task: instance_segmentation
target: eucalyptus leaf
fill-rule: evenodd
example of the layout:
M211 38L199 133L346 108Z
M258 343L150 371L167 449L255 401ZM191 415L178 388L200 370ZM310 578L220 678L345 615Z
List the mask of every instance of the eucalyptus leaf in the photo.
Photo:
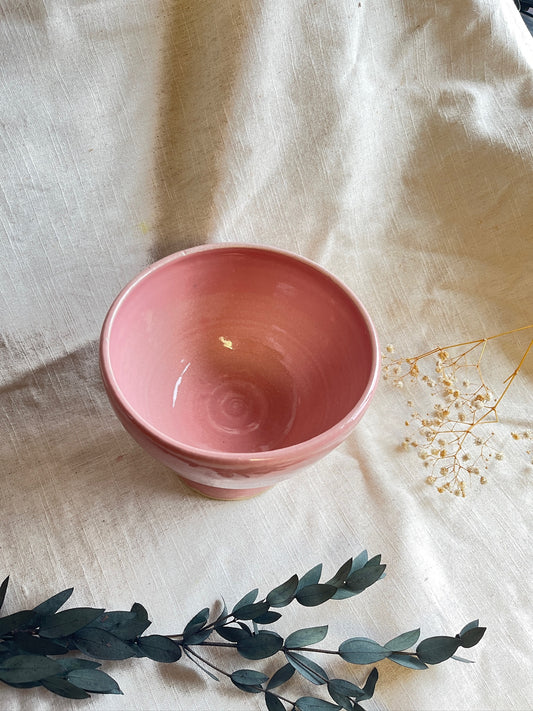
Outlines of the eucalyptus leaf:
M460 646L464 648L469 648L475 646L481 640L484 635L486 628L477 626L471 628L464 632L460 634L459 638L460 640Z
M429 667L417 657L413 655L408 654L404 654L397 652L392 652L387 658L399 665L409 668L417 670L424 670Z
M384 645L386 648L394 652L399 652L413 646L418 640L420 636L420 629L418 628L401 634L391 640Z
M42 685L41 680L37 680L39 681L21 683L9 682L5 681L4 684L5 683L15 688L25 689L38 687Z
M91 659L87 659L78 657L66 657L58 660L65 674L75 669L95 669L100 667L101 663L97 661Z
M278 608L288 605L294 598L294 596L298 588L299 580L297 575L293 575L286 581L269 592L266 598L266 600L269 606Z
M216 619L214 625L216 627L217 627L224 624L228 616L228 610L225 602L223 600L223 607L220 613Z
M295 668L289 663L287 663L275 672L268 683L266 689L272 689L277 688L285 683L291 679L295 672Z
M186 641L187 645L197 645L201 644L213 633L213 629L201 629L201 630L191 635L187 636Z
M147 611L143 605L137 602L134 602L130 610L136 617L139 620L143 620L148 621L148 615Z
M332 679L327 683L328 692L333 700L340 706L347 711L352 711L353 707L352 699L359 699L366 698L366 694L361 688L350 682L340 679Z
M35 607L33 611L38 615L45 617L53 614L59 610L71 596L73 592L73 588L69 588L56 594L46 600Z
M425 639L417 646L416 651L419 659L424 663L432 665L440 663L450 658L458 649L460 642L457 638L446 636L436 636Z
M0 664L11 657L18 655L22 652L12 640L8 640L2 644L3 649L0 653Z
M365 567L370 566L376 566L381 564L381 560L382 558L381 554L378 554L369 559L365 565Z
M260 686L267 681L268 681L269 677L263 673L252 669L240 669L231 673L230 677L233 682L240 685L253 686Z
M386 566L381 564L381 556L375 556L368 561L368 552L364 551L353 561L350 572L344 584L337 591L333 598L337 600L349 598L360 593L368 587L384 576L384 571Z
M327 684L329 693L332 690L341 695L346 697L358 699L365 697L365 692L358 686L346 680L340 679L330 679Z
M328 682L328 692L333 701L340 707L346 711L353 711L353 704L349 697L340 693L336 691L334 687L330 688Z
M143 654L155 661L166 663L172 663L179 660L182 653L181 646L167 637L160 635L150 635L141 637L137 641L137 645Z
M58 676L51 676L41 681L43 687L55 694L65 698L76 699L83 699L91 697L86 691L72 683L65 678Z
M323 565L319 563L302 576L299 581L296 592L309 585L313 585L318 583L322 574Z
M242 684L233 680L231 680L234 685L242 691L249 693L255 694L260 693L263 691L261 687L256 685L256 686L252 685Z
M359 593L361 592L376 582L381 578L386 567L384 564L374 565L369 562L364 567L357 570L350 574L345 583L346 588L352 592Z
M360 593L354 592L343 586L338 588L335 593L332 597L333 600L342 600L347 599L353 597Z
M137 655L134 646L125 642L106 630L97 628L85 627L74 634L72 640L75 646L82 652L91 657L104 660L117 660L126 659Z
M236 619L247 620L253 620L257 617L259 617L269 611L269 605L267 601L261 602L248 604L240 607L232 613Z
M106 611L89 624L92 627L97 627L98 629L107 630L118 637L117 630L121 627L135 619L135 615L133 612L119 611L118 610L112 611Z
M224 639L231 642L238 642L238 641L251 636L251 632L240 627L225 626L216 629L216 633Z
M28 631L15 633L13 640L17 646L19 650L32 654L47 655L59 655L66 654L68 650L66 645L54 640L46 639L33 635Z
M364 699L369 699L373 696L375 688L378 678L378 672L376 668L373 668L367 678L363 687Z
M67 677L68 681L86 691L105 694L122 694L122 692L114 679L106 673L98 669L77 669L71 671Z
M367 564L368 560L368 554L367 550L364 550L360 553L353 559L350 574L363 567Z
M237 652L246 659L255 660L263 659L275 655L283 646L283 638L273 632L262 630L256 635L250 636L242 639L237 642Z
M296 595L296 600L302 605L308 607L316 606L321 604L332 598L337 591L336 587L331 585L318 583L314 584L308 585L300 590Z
M242 597L234 606L232 610L232 614L236 612L240 607L254 603L257 598L258 592L258 588L255 588Z
M97 609L86 607L70 608L70 609L46 616L41 621L39 632L40 636L48 638L58 638L70 636L95 620L104 612L104 609Z
M20 655L16 655L0 662L0 680L12 683L23 683L39 681L49 676L59 675L62 671L61 665L56 661L44 656L29 654L24 654Z
M338 711L340 707L327 701L318 698L306 696L307 697L300 697L295 703L295 708L299 711Z
M460 657L456 655L452 655L451 658L457 661L459 661L463 663L467 663L470 664L475 663L471 660Z
M146 630L150 623L145 616L137 611L110 611L104 613L88 626L107 630L120 639L124 641L132 641Z
M271 624L275 622L281 618L282 614L277 612L270 610L263 614L254 618L254 622L258 624L264 625Z
M478 627L479 625L479 619L477 619L472 621L463 627L459 634L460 637L470 630Z
M290 634L285 641L285 646L288 648L292 648L303 647L320 642L326 637L328 630L328 625L324 626L320 626L300 629Z
M35 617L33 611L29 610L23 610L0 618L0 637L14 632L18 630L22 630L30 626Z
M346 579L350 574L352 568L353 560L354 559L350 558L341 566L333 577L325 582L328 584L333 585L337 587L345 582Z
M0 610L3 605L5 598L9 582L9 576L7 576L0 585Z
M288 661L302 676L315 685L322 685L328 682L328 674L322 667L312 660L301 654L291 651L287 651L285 655Z
M265 694L265 700L266 706L268 711L287 711L284 705L278 697L271 693L267 691Z
M391 652L376 642L370 639L362 637L355 637L347 640L340 645L338 650L341 658L350 663L360 665L372 664L381 660L389 656Z
M209 608L204 608L199 612L188 622L183 631L183 636L184 640L190 635L197 633L207 622L209 615Z

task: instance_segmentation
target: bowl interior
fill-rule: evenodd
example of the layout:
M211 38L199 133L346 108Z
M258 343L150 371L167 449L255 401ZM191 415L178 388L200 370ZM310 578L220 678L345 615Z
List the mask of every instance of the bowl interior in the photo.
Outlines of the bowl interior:
M336 425L352 411L366 391L375 366L376 353L370 325L354 300L338 282L316 267L284 253L246 247L194 250L161 261L131 284L113 306L107 330L107 376L130 416L145 421L165 437L189 447L212 451L250 453L283 448L308 440Z

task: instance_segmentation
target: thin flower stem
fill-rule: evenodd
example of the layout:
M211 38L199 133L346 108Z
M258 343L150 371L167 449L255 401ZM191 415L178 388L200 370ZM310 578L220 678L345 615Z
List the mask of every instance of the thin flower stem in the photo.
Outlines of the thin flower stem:
M188 646L184 646L184 651L189 655L199 660L203 663L221 674L225 675L225 676L229 677L232 675L203 657L194 651Z
M463 359L481 345L482 345L482 351L475 365L476 369L478 367L481 361L487 342L486 338L482 340L474 342L476 343L472 347L463 352L450 362L456 366L462 358ZM447 346L446 348L450 349L455 346Z
M533 338L529 343L519 363L513 372L504 382L506 385L496 402L477 420L473 423L472 427L480 423L493 411L497 421L497 413L496 411L499 404L509 389L522 366L533 345Z
M498 338L502 336L508 335L525 330L527 330L533 328L533 324L529 324L529 325L524 326L500 333L486 338L486 340L492 340Z
M321 674L308 665L301 659L297 662L305 669L313 675L321 679L323 683L328 683L328 677ZM290 659L290 651L296 651L296 647L295 649L287 650L287 653ZM307 648L303 648L307 651L313 651Z
M283 651L288 651L286 652L294 651L298 651L313 652L323 654L337 655L339 654L338 650L328 650L319 648L309 647L295 647L287 648L283 647Z
M453 344L436 350L436 351L451 348L466 346L473 344L478 344L487 341L494 340L501 337L525 330L533 328L533 323L525 326L513 329L503 332L486 337L462 343Z
M189 655L199 660L204 664L212 669L225 676L231 679L231 673L227 672L196 652L189 646L185 646L184 650ZM295 702L272 691L270 691L273 695L291 705L293 709L296 708ZM211 643L204 646L237 646L229 643L226 645L215 643ZM260 685L257 685L257 690L265 694L267 690L263 689Z
M488 339L484 339L483 342L481 352L475 367L479 369L481 362L482 359L486 349L488 341Z
M533 350L533 338L528 344L513 372L505 379L498 397L492 393L484 377L483 368L490 341L524 331L533 329L533 323L482 338L436 347L421 354L405 358L393 359L390 355L384 354L384 379L391 381L393 386L402 389L407 382L422 382L429 387L432 397L442 399L426 410L426 414L409 399L407 403L412 412L405 421L405 425L417 424L417 435L404 437L401 447L404 451L415 449L426 467L431 467L430 475L426 477L426 482L431 485L436 484L439 492L448 491L459 496L465 496L465 476L476 476L481 484L488 482L484 474L492 460L501 461L504 455L490 441L494 433L488 436L478 433L478 425L496 424L500 421L498 409L526 359ZM431 355L437 359L434 368L435 374L426 372L431 368ZM388 354L394 353L394 347L390 344L386 349ZM514 433L513 439L522 438Z
M523 364L529 352L533 345L533 338L528 345L517 367L510 376L504 380L504 383L508 383L506 382L509 381L509 385L516 376ZM500 398L503 397L504 392Z
M405 359L410 363L417 361L445 350L472 345L474 346L463 354L464 355L473 350L482 343L493 340L508 335L525 330L533 328L533 324L528 325L496 334L490 336L469 341L452 344L444 346L439 346L419 355Z

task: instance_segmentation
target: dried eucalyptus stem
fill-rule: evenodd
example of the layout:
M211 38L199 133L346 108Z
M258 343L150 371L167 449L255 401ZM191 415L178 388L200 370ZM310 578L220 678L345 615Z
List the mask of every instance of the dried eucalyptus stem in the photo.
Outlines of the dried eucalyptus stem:
M358 594L383 577L385 568L380 555L370 558L365 550L354 559L349 558L329 580L321 583L322 565L317 565L300 578L296 574L258 600L258 589L251 590L228 612L225 604L221 613L214 615L205 607L191 619L180 634L144 634L150 623L146 609L136 602L128 612L82 607L59 610L73 592L72 588L60 592L31 610L23 610L0 618L0 681L20 689L41 686L57 695L73 699L88 698L91 693L122 694L117 682L100 668L100 660L116 660L143 656L162 663L174 663L185 657L215 681L222 675L243 692L263 695L267 711L294 711L361 710L361 703L373 696L378 677L378 670L374 667L362 685L332 675L308 655L335 656L354 665L373 664L385 659L410 669L422 670L451 658L468 662L455 654L458 649L472 647L480 641L485 631L476 620L468 624L455 636L429 637L419 642L420 630L416 629L401 634L383 644L364 637L353 637L342 642L336 650L316 647L327 635L328 625L299 629L284 638L268 628L282 617L279 610L294 601L306 607L317 606L331 599L342 600ZM281 655L283 662L271 676L252 668L228 670L208 658L209 648L230 648L246 660L260 660ZM315 687L322 687L330 699L308 694L292 700L278 690L296 674ZM8 585L8 577L0 587L0 608L3 603Z
M383 377L402 391L411 383L423 383L428 387L432 398L431 407L423 414L410 397L407 402L411 412L404 424L416 431L403 439L402 448L409 451L414 448L426 467L430 469L425 482L435 486L440 493L448 492L465 497L467 482L474 478L482 484L486 483L489 464L494 460L502 460L505 454L493 444L494 431L481 427L499 422L499 407L533 347L533 338L528 344L512 373L504 380L501 392L496 396L486 382L482 369L482 362L490 342L514 334L533 328L532 324L490 336L432 349L418 355L406 358L395 358L393 345L388 345L383 356ZM527 431L511 433L514 439L533 439L533 432Z

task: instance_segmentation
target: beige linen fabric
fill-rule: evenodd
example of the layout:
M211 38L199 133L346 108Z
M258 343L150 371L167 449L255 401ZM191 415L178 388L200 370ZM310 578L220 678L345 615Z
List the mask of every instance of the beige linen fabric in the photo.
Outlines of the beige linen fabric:
M366 708L384 711L524 711L532 708L531 517L533 458L526 441L513 442L509 433L531 428L533 366L529 358L503 404L497 434L506 455L484 487L473 484L466 499L440 494L425 484L421 461L397 449L405 433L405 397L383 381L367 416L341 447L303 474L245 502L217 502L195 496L132 441L111 412L98 374L98 334L107 309L119 289L148 263L184 247L211 242L258 243L288 249L319 262L353 289L369 309L383 343L393 342L399 354L411 355L437 345L489 335L532 323L533 41L511 0L394 0L385 4L367 0L194 0L0 0L0 304L1 510L0 577L12 576L5 613L31 606L67 586L76 588L70 604L126 609L136 600L148 607L154 632L178 632L193 614L223 597L230 605L256 585L262 592L322 561L326 574L365 547L388 563L388 577L359 597L311 610L289 607L282 631L330 623L329 646L356 634L384 641L420 625L423 636L454 634L475 617L489 628L483 643L463 653L477 663L466 666L454 661L417 673L382 662L376 695ZM262 709L264 699L212 681L187 664L160 666L145 659L103 665L118 681L125 696L94 696L86 702L71 702L41 690L0 689L0 709L186 711ZM527 342L527 335L494 343L494 388L513 370ZM347 675L346 665L332 661L332 674ZM353 669L353 679L361 682L365 670Z

